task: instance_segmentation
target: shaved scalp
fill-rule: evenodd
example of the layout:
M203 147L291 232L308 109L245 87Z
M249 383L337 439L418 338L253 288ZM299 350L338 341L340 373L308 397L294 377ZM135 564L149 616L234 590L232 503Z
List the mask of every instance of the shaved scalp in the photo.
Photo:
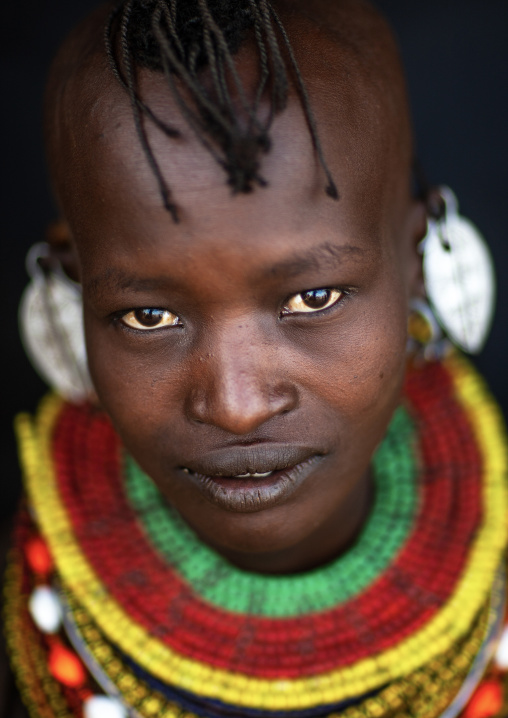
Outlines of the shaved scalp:
M409 186L413 156L411 128L405 84L398 51L390 27L370 3L360 0L199 0L170 2L126 0L101 6L70 34L57 55L50 72L45 102L45 134L52 184L64 217L73 186L72 177L89 172L93 146L99 153L105 138L126 122L132 126L165 207L178 219L177 207L166 178L167 171L154 151L150 137L157 131L165 135L168 143L192 142L208 152L222 169L233 192L247 192L266 183L263 173L263 156L272 151L271 127L290 104L299 104L312 142L317 165L325 175L324 189L336 200L343 190L329 167L329 158L337 151L362 174L376 173L388 193L405 192ZM196 28L195 14L201 12L204 19L196 34ZM320 138L334 136L333 144ZM150 86L149 101L143 88ZM186 9L174 15L180 4Z

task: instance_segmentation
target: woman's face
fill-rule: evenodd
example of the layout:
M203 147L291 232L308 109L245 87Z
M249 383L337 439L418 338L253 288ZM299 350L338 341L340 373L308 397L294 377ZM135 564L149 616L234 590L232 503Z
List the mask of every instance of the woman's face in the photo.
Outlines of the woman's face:
M128 451L202 538L244 567L270 571L299 570L328 559L349 542L365 516L369 502L369 463L397 404L404 371L408 300L417 274L416 243L424 228L423 211L409 199L407 176L386 176L399 170L383 150L361 149L371 157L370 168L350 161L348 141L324 135L327 157L342 197L337 203L328 198L298 102L275 121L272 152L264 159L263 172L270 186L232 198L221 172L199 146L192 141L170 142L152 129L151 140L179 208L181 222L176 226L163 208L156 186L126 115L116 122L107 114L102 133L91 133L81 168L69 170L65 207L78 249L90 369L100 402L109 414Z

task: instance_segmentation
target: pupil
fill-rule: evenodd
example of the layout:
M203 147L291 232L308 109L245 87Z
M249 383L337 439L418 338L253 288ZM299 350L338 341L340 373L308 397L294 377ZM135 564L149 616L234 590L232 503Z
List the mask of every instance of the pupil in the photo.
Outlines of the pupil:
M321 308L325 306L329 300L330 296L330 290L326 289L318 289L316 290L311 290L304 293L302 297L304 303L311 308L317 309Z
M140 309L135 311L135 316L138 322L143 325L150 327L155 326L161 322L162 316L162 310L154 309Z

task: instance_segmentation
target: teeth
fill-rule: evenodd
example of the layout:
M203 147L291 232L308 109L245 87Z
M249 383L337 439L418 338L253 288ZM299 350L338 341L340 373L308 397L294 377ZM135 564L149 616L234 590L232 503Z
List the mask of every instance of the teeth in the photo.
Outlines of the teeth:
M273 472L274 471L268 471L270 472L260 473L249 473L238 475L237 475L233 478L265 478L270 476Z
M248 473L237 475L231 478L251 478L260 479L268 477L275 472L272 471L262 473ZM185 467L182 470L185 475L193 474L194 472L189 469Z

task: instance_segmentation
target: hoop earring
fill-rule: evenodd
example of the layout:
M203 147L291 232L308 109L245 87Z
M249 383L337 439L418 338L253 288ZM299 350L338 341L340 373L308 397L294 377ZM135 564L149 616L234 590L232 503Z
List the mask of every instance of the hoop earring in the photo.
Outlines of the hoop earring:
M38 260L50 257L49 246L45 243L40 243L33 246L28 253L26 263L28 273L31 279L22 296L19 311L19 323L21 338L26 352L34 368L45 382L64 398L74 403L79 403L88 399L94 392L88 369L84 336L82 299L79 285L67 278L60 266L52 270L44 270Z
M455 345L467 353L475 354L481 351L487 338L493 317L495 301L495 275L492 258L483 236L471 222L459 214L457 198L449 187L442 187L438 189L437 202L429 213L428 232L420 244L420 250L423 256L423 270L425 290L432 312L443 331Z

